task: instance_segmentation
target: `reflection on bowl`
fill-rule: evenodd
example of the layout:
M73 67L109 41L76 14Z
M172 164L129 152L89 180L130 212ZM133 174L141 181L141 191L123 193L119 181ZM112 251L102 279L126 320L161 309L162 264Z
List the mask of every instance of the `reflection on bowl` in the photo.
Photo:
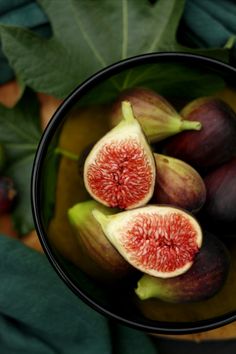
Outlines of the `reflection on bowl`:
M173 304L154 299L140 301L135 294L134 289L140 276L137 272L128 272L128 276L114 278L107 276L106 271L93 259L87 256L86 251L80 241L80 236L70 224L67 215L68 209L78 203L91 199L85 188L81 172L84 159L91 146L110 129L108 118L111 104L120 92L127 88L141 86L155 90L169 100L177 110L181 109L186 103L195 98L210 95L217 95L225 99L225 87L231 87L236 78L236 70L225 64L211 59L188 54L170 53L145 54L115 64L96 74L81 85L64 101L52 118L42 137L35 159L32 180L32 203L35 225L46 254L56 271L69 287L83 300L96 310L123 323L138 329L155 333L189 333L211 329L233 321L236 317L236 263L236 241L229 239L227 241L232 257L230 272L223 289L216 296L204 301L185 304Z

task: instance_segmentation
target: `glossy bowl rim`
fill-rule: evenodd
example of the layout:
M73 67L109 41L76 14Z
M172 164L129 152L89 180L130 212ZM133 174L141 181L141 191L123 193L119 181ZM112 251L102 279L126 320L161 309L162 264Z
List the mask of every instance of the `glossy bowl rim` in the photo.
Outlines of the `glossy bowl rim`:
M63 120L65 116L79 99L100 82L122 71L138 65L147 64L153 64L164 60L185 63L195 63L205 65L210 64L211 68L220 70L226 73L236 75L236 68L218 60L200 55L176 52L161 52L157 53L143 54L119 61L97 72L75 88L75 90L66 97L55 112L43 133L36 152L33 165L31 180L31 201L33 218L38 237L46 255L49 261L58 275L71 290L82 300L92 308L101 314L120 323L138 330L155 334L189 334L211 330L230 323L236 320L236 310L223 315L204 320L193 322L167 322L150 320L154 325L138 323L118 315L98 304L83 292L73 281L66 270L60 265L60 261L55 255L47 239L47 234L44 229L43 222L41 218L40 199L40 185L43 162L48 147L59 125Z

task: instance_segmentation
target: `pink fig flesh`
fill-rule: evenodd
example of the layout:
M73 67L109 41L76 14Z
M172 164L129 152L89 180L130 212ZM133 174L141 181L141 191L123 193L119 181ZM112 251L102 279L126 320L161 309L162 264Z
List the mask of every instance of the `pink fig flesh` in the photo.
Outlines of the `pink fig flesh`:
M100 224L106 236L122 256L132 265L139 270L151 275L167 278L176 276L185 272L192 266L195 257L198 252L202 242L202 234L200 226L192 216L184 211L170 206L164 206L150 205L145 207L127 211L112 215L107 216L101 213L97 210L93 211L93 215Z
M185 303L205 300L213 296L220 291L224 284L229 273L230 261L230 256L229 252L222 242L216 237L208 233L205 233L202 247L198 254L192 267L185 273L174 278L164 279L145 275L139 280L137 289L135 291L139 298L143 300L150 298L158 298L164 301L176 303Z
M86 188L93 198L104 205L112 207L117 207L121 209L129 209L145 205L150 199L153 193L155 181L155 164L153 155L144 135L137 120L133 116L131 105L126 101L127 105L123 104L124 120L120 124L105 135L93 148L85 161L84 170L84 179Z

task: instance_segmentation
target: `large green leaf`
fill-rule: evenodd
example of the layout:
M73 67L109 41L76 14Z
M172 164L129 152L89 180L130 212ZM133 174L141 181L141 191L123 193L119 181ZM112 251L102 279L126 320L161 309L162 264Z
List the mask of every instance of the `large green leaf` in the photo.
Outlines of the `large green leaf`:
M21 234L25 234L26 233L34 228L31 211L30 192L30 186L32 167L33 162L38 143L41 135L39 124L39 108L37 98L32 92L26 91L24 95L17 105L12 110L0 105L0 140L4 145L8 160L7 168L5 173L14 179L18 193L18 200L13 214L16 227Z
M176 42L176 32L185 5L185 0L160 0L152 5L146 0L103 0L99 1L95 0L70 0L64 1L38 0L39 4L43 7L50 20L53 31L53 37L49 39L42 38L30 31L20 28L1 25L0 33L3 50L20 79L36 91L45 92L63 98L80 83L94 73L110 64L125 58L140 54L161 51L199 51L181 46ZM201 51L201 54L207 54L227 60L228 48L220 50Z

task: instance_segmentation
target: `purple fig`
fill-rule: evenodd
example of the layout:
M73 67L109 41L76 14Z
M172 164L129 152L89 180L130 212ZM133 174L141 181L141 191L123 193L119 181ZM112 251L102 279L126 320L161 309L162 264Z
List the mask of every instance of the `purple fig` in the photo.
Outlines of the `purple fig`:
M229 229L233 223L236 227L236 157L224 164L208 174L204 179L207 191L207 196L206 203L202 211L205 218L216 225L220 225L224 230L227 223ZM236 236L236 230L235 233Z
M198 132L191 131L183 132L177 136L170 139L164 149L164 153L174 157L178 158L187 162L194 166L202 168L210 167L218 165L230 159L236 151L236 114L226 103L218 99L210 97L196 99L189 103L181 112L181 116L185 119L191 121L198 120L202 125L202 129Z
M154 153L154 157L156 162L156 182L152 202L158 204L170 204L187 210L193 212L199 211L205 202L206 196L206 190L205 185L201 177L196 170L186 163L178 159L163 155Z
M10 212L12 208L15 201L16 195L17 193L15 189L14 184L11 178L7 177L0 177L0 214L4 214Z
M111 111L111 126L113 127L119 123L122 119L121 102L125 100L131 103L136 119L138 120L146 136L150 142L157 142L185 130L197 130L201 129L201 124L197 122L183 120L181 116L176 111L172 105L163 97L150 89L144 88L132 88L121 93L114 104Z
M96 209L105 214L109 214L114 213L114 208L113 210L104 206L93 200L82 202L77 204L68 210L69 221L76 231L76 237L84 256L90 263L90 267L94 267L100 269L104 274L103 278L109 280L121 278L130 274L133 270L132 268L116 250L107 239L101 227L92 214L92 210Z
M198 253L192 266L187 272L174 278L164 279L151 276L146 274L142 276L135 291L137 295L142 301L150 298L157 298L167 302L182 303L201 301L210 298L220 291L226 280L229 271L230 261L230 256L228 251L222 242L216 237L208 233L204 234L202 247Z
M3 147L0 143L0 172L2 172L3 168L4 170L6 160L5 156L5 152Z

